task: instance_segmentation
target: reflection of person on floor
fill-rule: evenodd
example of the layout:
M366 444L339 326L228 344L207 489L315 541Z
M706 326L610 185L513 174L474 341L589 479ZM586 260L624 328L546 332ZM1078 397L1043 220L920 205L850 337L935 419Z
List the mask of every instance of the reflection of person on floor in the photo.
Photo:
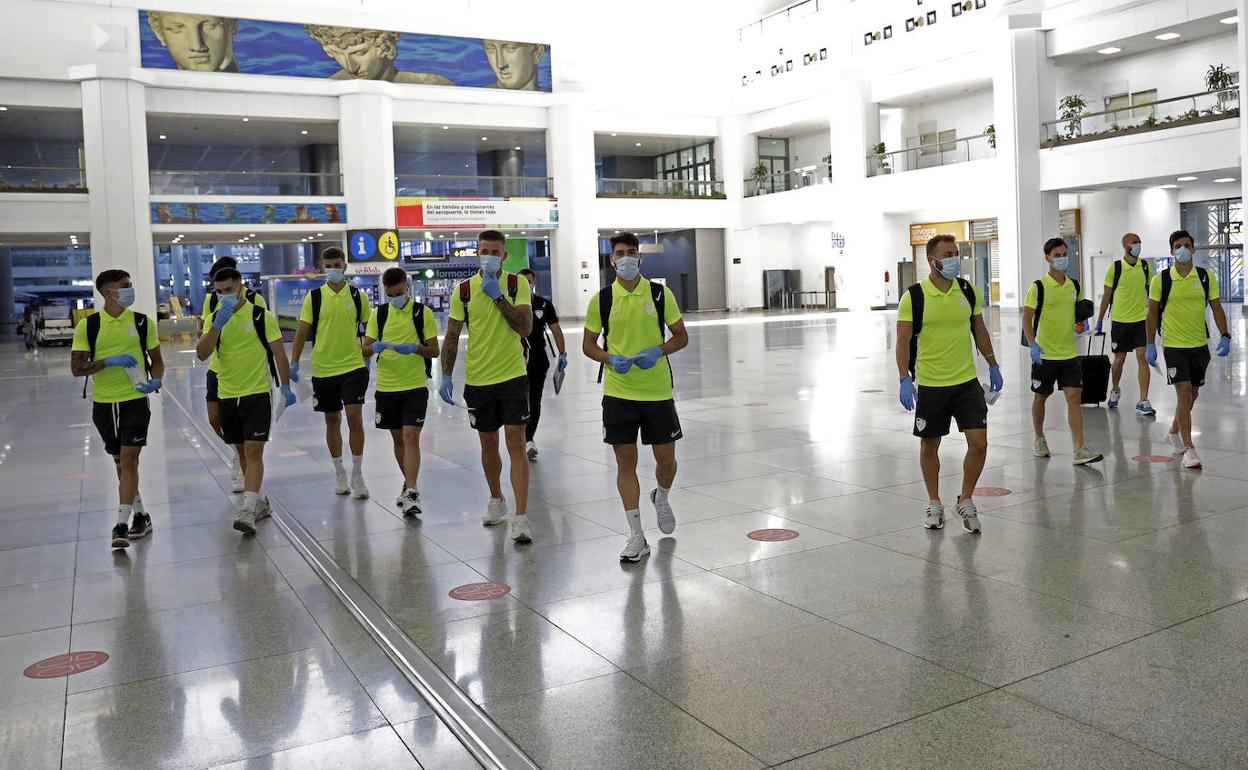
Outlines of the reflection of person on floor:
M165 47L179 69L212 72L240 72L233 48L233 40L238 28L238 19L226 17L148 10L147 15L149 25L160 44Z
M276 657L264 658L237 663L237 697L223 697L219 705L221 717L230 724L234 735L250 754L271 754L274 745L297 730L302 721L311 669L319 676L323 675L316 651L306 651Z
M400 71L396 65L400 33L391 31L361 29L341 26L305 25L305 30L341 68L328 79L357 79L380 80L405 84L454 85L448 78L432 73Z
M487 39L482 41L483 50L496 77L496 82L490 87L511 90L538 90L538 76L541 60L547 49L546 45Z

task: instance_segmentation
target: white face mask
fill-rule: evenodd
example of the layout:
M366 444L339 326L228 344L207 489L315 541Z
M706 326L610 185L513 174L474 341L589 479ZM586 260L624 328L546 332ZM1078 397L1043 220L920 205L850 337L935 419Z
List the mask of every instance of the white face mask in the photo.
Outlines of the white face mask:
M1129 252L1132 257L1139 257L1141 253L1141 243L1133 243L1130 247Z
M1065 272L1069 266L1069 256L1063 256L1061 257L1053 257L1052 264L1053 268L1059 272Z
M1179 247L1174 254L1175 258L1178 263L1186 264L1192 261L1192 252L1186 248L1188 247Z
M629 281L637 277L639 273L640 261L639 257L626 256L617 258L614 264L614 268L618 276L624 280Z
M940 259L940 265L939 272L941 276L947 279L953 279L959 274L960 264L960 256L954 256Z

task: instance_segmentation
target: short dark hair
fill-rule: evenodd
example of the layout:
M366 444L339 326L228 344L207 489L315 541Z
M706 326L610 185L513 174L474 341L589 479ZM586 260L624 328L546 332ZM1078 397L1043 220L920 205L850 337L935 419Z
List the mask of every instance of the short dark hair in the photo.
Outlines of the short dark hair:
M639 249L640 245L639 241L635 234L629 232L614 235L610 240L611 249L613 253L617 245L623 244L630 247Z
M223 268L237 268L237 261L234 257L226 256L217 259L210 268L208 274L210 278L215 275L217 271Z
M929 257L934 255L940 243L947 242L957 243L956 237L951 234L939 234L929 239L926 245L926 253Z
M1169 237L1169 245L1171 250L1173 251L1175 244L1178 240L1187 239L1192 241L1194 246L1194 240L1190 233L1182 228L1171 233Z
M1044 245L1044 254L1047 256L1051 254L1055 249L1062 246L1066 246L1066 243L1064 239L1059 237L1055 237L1047 240Z
M95 289L102 292L103 286L130 278L130 274L124 270L118 269L109 269L98 274L95 280Z
M341 260L346 262L346 255L340 247L332 246L325 249L320 256L320 260L322 264L328 260Z
M223 267L215 272L212 277L213 282L237 280L242 281L242 274L235 268L231 267Z
M536 274L530 267L526 267L519 270L518 273L527 277L536 278Z
M477 238L478 242L485 241L504 243L506 242L506 236L498 230L489 229L480 232Z
M382 275L382 282L384 286L393 286L406 282L408 277L406 271L402 268L396 266L386 269Z

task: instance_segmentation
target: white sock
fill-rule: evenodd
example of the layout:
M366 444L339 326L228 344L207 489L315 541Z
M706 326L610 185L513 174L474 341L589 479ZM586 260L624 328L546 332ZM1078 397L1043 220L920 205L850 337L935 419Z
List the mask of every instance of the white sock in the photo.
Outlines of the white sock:
M260 493L256 492L246 491L244 493L243 510L249 510L253 512L259 508Z
M643 531L640 519L640 509L633 509L635 510L626 511L625 515L629 525L631 535L642 535Z
M656 496L655 494L656 501L666 501L668 497L670 490L669 488L665 488L660 485L656 489Z
M130 519L132 511L132 505L119 505L118 516L118 524L127 524Z
M353 475L360 475L362 472L363 455L352 455L352 469Z
M140 494L136 493L136 494L133 500L132 507L133 511L137 513L145 513L145 509L141 500Z
M333 457L332 460L335 470L337 474L345 474L345 468L341 457Z

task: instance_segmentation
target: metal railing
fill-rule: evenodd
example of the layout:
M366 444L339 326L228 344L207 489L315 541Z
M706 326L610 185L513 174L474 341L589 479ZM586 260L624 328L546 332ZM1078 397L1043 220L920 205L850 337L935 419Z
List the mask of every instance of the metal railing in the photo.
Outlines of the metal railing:
M396 195L414 197L428 196L445 197L553 197L553 179L548 177L528 176L484 176L417 174L396 175L395 183Z
M312 196L342 196L341 175L337 173L252 171L150 170L149 176L152 195L247 195Z
M984 133L976 135L914 146L910 148L866 156L867 175L871 177L906 172L996 157L995 134Z
M65 192L82 193L87 191L84 171L77 167L43 167L3 165L0 169L0 192L31 192L48 193Z
M831 166L824 163L758 177L751 177L744 180L745 197L753 197L805 188L831 182Z
M1227 90L1209 91L1166 99L1147 104L1110 109L1042 122L1042 146L1047 148L1067 143L1075 143L1183 125L1237 117L1239 113L1239 92L1238 87Z
M644 179L599 178L597 182L597 197L604 198L672 198L721 199L725 197L723 181Z

